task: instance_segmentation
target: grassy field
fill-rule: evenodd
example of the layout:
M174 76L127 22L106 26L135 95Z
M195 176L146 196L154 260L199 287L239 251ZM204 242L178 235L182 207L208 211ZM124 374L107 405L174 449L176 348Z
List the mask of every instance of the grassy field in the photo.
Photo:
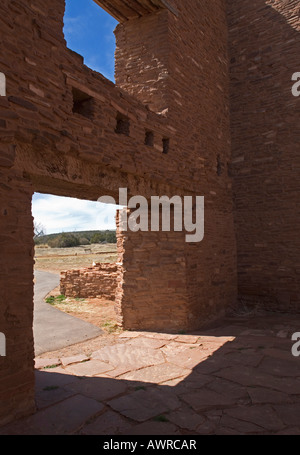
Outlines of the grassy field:
M117 244L93 244L88 246L81 246L70 248L65 248L35 247L35 269L57 273L62 271L92 266L93 262L112 263L117 260Z

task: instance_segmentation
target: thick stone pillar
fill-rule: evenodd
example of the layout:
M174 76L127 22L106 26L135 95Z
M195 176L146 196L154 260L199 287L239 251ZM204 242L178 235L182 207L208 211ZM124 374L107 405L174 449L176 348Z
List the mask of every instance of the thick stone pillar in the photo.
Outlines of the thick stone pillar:
M186 265L184 232L134 232L128 231L118 235L119 265L119 277L116 298L116 308L119 322L124 329L174 332L185 331L190 327L188 292L186 277Z
M32 195L30 183L24 181L19 173L0 167L0 296L0 330L6 337L6 356L0 357L0 425L11 420L33 412L35 408L34 395L34 367L33 318L33 223L31 213L31 203Z
M137 271L136 277L127 267L124 277L124 312L124 322L134 321L134 326L138 325L134 316L129 315L129 308L135 311L129 291L133 285L141 287L142 279L136 278L141 271L145 274L144 293L153 297L153 314L156 318L156 325L163 327L163 320L169 323L168 312L162 318L164 303L170 298L174 317L178 317L177 328L186 324L189 329L199 328L223 316L226 310L237 303L237 281L236 244L233 215L232 184L229 168L231 156L230 125L228 38L226 0L204 1L191 0L188 5L180 0L175 0L171 2L177 14L167 9L123 22L116 29L117 46L116 57L116 84L166 118L175 135L170 139L164 162L164 169L169 169L175 164L179 170L172 175L174 186L178 187L181 195L191 194L205 197L205 234L202 242L187 245L183 237L156 233L143 235L140 245L130 238L125 241L124 265L129 260L131 267ZM185 269L184 286L169 290L168 286L178 274L180 280ZM173 245L173 264L169 263L168 248ZM150 266L150 257L157 253L157 264ZM133 262L127 254L127 248L133 253ZM165 289L160 289L163 281L167 283ZM150 324L146 315L143 324ZM184 304L182 304L182 289L184 289ZM142 298L137 307L143 308ZM155 275L155 267L162 272ZM153 279L158 279L157 289ZM160 291L151 293L152 288ZM145 253L146 262L141 259ZM179 267L177 260L183 265Z

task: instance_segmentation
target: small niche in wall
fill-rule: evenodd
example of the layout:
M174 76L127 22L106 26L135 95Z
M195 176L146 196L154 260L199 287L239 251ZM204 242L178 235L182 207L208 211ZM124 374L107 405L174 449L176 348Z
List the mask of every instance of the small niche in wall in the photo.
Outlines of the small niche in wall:
M162 142L163 146L163 154L167 154L169 153L170 145L170 139L168 138L163 138Z
M219 154L217 157L217 175L220 176L223 174L224 166L224 165L221 160L221 156Z
M153 147L154 145L154 133L151 131L146 131L145 136L145 145L150 146L148 147Z
M73 87L72 89L73 101L73 106L72 110L74 114L75 113L85 117L91 119L93 118L94 106L94 99L90 96L80 90Z
M124 115L120 113L118 113L116 119L116 127L115 132L118 134L122 134L128 136L129 136L130 132L130 123L129 118Z

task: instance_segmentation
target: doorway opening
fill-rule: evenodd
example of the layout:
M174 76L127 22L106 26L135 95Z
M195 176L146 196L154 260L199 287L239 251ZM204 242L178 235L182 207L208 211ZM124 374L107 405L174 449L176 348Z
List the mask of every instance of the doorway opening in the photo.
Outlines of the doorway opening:
M35 349L35 356L71 346L78 343L101 336L110 336L120 331L115 310L115 297L120 270L117 263L118 255L116 227L116 217L118 206L93 201L57 196L50 194L35 193L32 202L32 212L34 220L34 237L35 259L34 275L35 279L34 308L34 322L33 326Z

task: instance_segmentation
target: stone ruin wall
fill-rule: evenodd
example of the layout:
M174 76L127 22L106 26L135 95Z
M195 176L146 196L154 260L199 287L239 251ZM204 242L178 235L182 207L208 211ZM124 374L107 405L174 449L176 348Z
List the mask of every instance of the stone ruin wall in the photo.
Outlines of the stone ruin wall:
M233 225L231 181L225 169L222 175L218 175L218 161L226 163L230 160L230 145L226 9L223 0L216 0L213 5L207 0L202 3L192 0L192 9L186 10L181 0L172 1L177 10L177 15L165 8L119 24L116 31L117 42L116 85L85 66L82 57L67 49L63 34L64 0L3 0L0 5L1 39L1 71L6 75L7 96L0 98L0 224L1 272L0 277L1 299L0 327L7 340L7 357L1 359L0 375L1 423L34 411L33 269L34 257L31 201L35 191L96 201L102 195L118 196L118 188L128 188L128 196L141 195L148 199L152 196L206 195L206 235L204 243L191 245L185 243L185 233L172 232L126 233L117 240L122 271L116 295L119 322L124 328L175 331L193 329L220 317L236 298L236 249ZM147 144L145 138L149 131L154 133L154 145ZM163 144L167 139L169 143L167 154Z
M0 359L0 424L34 411L33 274L34 257L31 200L35 191L96 201L102 194L117 197L119 188L128 188L129 196L198 195L205 196L205 238L200 244L186 244L183 233L175 232L126 233L118 236L118 248L121 270L116 293L118 320L124 328L173 331L197 329L220 318L237 300L237 293L271 302L269 308L299 311L299 236L296 227L299 219L295 209L299 192L298 124L299 100L290 96L291 75L299 69L299 14L297 0L188 0L167 0L174 7L175 13L165 8L123 21L116 28L116 85L85 66L82 57L67 49L63 34L64 0L2 0L0 6L1 71L6 75L7 96L0 98L0 282L1 296L0 329L6 334L7 356ZM147 144L145 138L149 131L154 133L154 145ZM109 0L110 4L124 4L118 0ZM166 154L163 145L167 139L169 146Z
M114 301L119 277L118 266L117 264L105 263L97 263L95 266L83 268L78 270L70 270L61 272L60 279L60 293L66 297L81 298L102 298Z
M292 95L292 75L300 70L300 5L298 0L245 0L233 1L229 0L228 7L230 69L231 128L232 156L230 171L233 181L235 228L237 241L238 269L238 291L242 302L272 311L300 313L300 238L299 234L300 218L299 203L300 185L299 164L300 98Z

